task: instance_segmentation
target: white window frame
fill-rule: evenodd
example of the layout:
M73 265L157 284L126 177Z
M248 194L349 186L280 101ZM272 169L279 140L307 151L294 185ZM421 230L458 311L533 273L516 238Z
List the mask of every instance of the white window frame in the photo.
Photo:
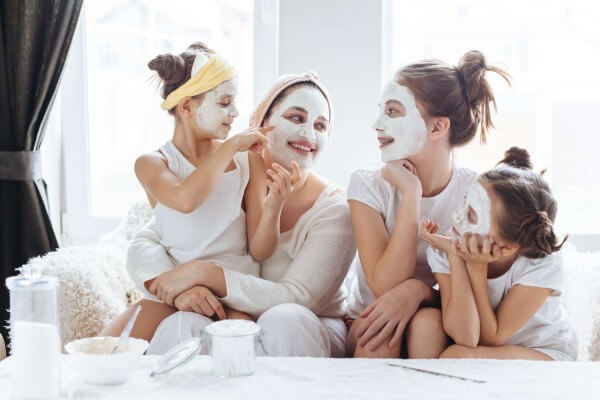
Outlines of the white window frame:
M63 190L65 202L61 220L62 232L62 242L66 244L81 243L88 243L113 230L118 226L120 219L116 218L92 216L91 209L89 143L87 85L85 7L85 3L74 35L62 78L61 119L63 134L64 177ZM258 99L267 87L278 75L278 40L279 0L254 0L254 100Z
M383 0L382 39L386 50L383 54L391 54L387 57L383 57L382 63L383 77L390 76L394 69L392 52L395 47L393 32L393 5L391 0ZM580 251L590 251L595 252L600 251L600 226L597 233L577 234L569 234L568 243L574 246ZM537 130L537 135L552 131L552 113L551 108L546 101L541 107L542 109L538 112L539 124L542 128ZM538 161L541 165L550 166L550 161L553 148L552 135L547 135L537 142L544 146L544 149L537 154ZM551 170L546 177L551 180Z

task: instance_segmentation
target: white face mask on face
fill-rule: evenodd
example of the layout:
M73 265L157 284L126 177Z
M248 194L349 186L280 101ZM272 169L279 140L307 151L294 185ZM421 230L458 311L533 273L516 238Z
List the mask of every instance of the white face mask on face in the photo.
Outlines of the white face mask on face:
M328 141L328 134L327 130L329 114L329 106L323 94L317 88L302 87L293 91L288 95L269 119L270 125L275 126L274 130L268 133L268 140L267 148L276 161L286 167L290 167L292 161L296 161L300 169L307 169L311 167L323 151Z
M416 101L414 97L407 87L400 85L397 82L393 81L386 85L383 89L380 101L380 113L373 127L377 132L379 141L381 141L382 161L387 162L404 159L417 153L421 150L425 143L427 138L427 128L423 119L419 111L416 106ZM392 102L400 103L404 107L405 115L394 117L388 115L388 104Z
M237 94L237 89L238 85L236 78L222 83L213 89L205 93L202 101L196 110L196 118L199 128L212 135L217 139L225 139L230 131L232 122L239 114L235 104L235 98Z
M491 204L487 191L477 179L467 191L465 195L465 199L463 205L456 209L453 215L453 219L454 225L452 231L452 235L457 238L462 236L466 233L476 233L484 236L490 232ZM471 217L469 214L471 211ZM476 222L471 221L476 220Z

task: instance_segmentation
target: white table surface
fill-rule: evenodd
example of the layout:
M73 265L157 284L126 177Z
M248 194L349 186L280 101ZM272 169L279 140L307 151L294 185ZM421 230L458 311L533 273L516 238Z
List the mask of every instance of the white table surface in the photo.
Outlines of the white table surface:
M419 399L545 399L600 399L600 362L548 362L473 360L388 360L293 358L258 358L257 373L251 376L236 378L224 378L212 375L209 357L199 356L187 365L166 375L150 378L149 372L157 357L145 356L132 377L127 383L117 386L104 386L90 385L78 382L70 365L69 356L63 356L65 391L65 398L84 399L267 399ZM11 358L0 362L0 399L9 398ZM485 381L480 383L441 376L389 366L388 361L419 368L429 369Z

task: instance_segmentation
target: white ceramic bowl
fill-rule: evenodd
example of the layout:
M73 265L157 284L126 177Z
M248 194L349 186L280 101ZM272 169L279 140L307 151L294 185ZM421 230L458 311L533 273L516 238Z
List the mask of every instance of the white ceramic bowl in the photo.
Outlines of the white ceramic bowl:
M73 362L72 367L85 382L95 384L120 384L126 382L136 368L142 355L146 350L149 344L146 340L132 338L128 338L127 341L117 353L111 355L110 353L118 341L118 337L95 337L93 338L86 338L73 341L65 345L65 350L72 356Z

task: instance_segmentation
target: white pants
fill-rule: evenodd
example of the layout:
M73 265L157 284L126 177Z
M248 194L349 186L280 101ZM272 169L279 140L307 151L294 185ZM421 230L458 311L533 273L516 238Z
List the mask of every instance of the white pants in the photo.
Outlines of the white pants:
M343 357L346 352L346 344L347 328L342 318L320 318L307 308L296 304L287 303L275 306L268 310L259 317L257 321L264 331L264 348L269 356ZM177 312L161 322L150 343L147 354L163 354L173 346L191 337L198 337L204 328L214 321L209 318L192 312ZM208 354L207 349L202 349L201 354Z

